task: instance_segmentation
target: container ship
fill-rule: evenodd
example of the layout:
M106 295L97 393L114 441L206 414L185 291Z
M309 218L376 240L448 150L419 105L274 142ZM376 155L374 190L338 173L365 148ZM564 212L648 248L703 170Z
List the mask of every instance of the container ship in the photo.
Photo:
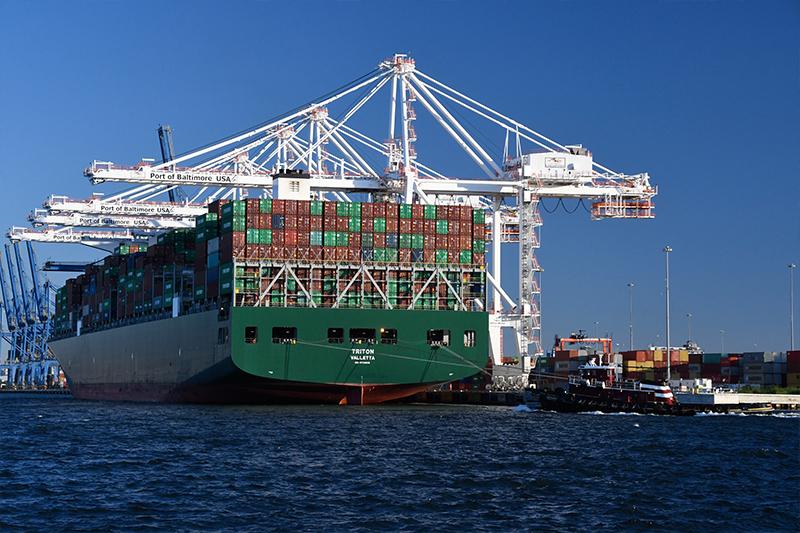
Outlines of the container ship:
M252 198L209 203L207 214L196 218L195 230L176 230L162 234L148 246L120 246L99 265L87 266L84 274L68 281L57 293L55 333L51 343L75 399L237 404L286 403L372 404L408 396L436 385L472 376L487 365L489 349L485 262L485 211L467 206L420 205Z

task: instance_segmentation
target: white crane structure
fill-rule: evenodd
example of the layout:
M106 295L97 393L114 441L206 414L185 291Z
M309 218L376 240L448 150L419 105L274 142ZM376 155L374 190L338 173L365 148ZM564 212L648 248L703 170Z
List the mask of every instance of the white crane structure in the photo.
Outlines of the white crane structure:
M540 268L534 252L539 246L538 229L542 222L537 209L541 198L571 198L591 201L591 218L653 218L653 197L658 193L646 174L627 175L615 172L594 162L592 154L581 146L562 145L417 70L413 59L397 54L339 91L253 128L159 164L150 159L133 166L121 166L108 161L93 161L83 172L93 185L105 182L125 182L135 187L118 197L78 202L51 196L48 214L33 215L34 222L83 225L83 215L108 217L97 225L120 226L120 215L148 218L147 230L158 230L204 210L203 205L213 198L255 194L280 198L284 187L291 185L318 199L349 201L353 195L370 195L372 200L405 203L465 205L486 209L492 244L487 260L487 277L492 289L483 303L490 312L491 359L496 366L502 365L502 330L511 329L516 342L516 366L522 375L528 374L537 356L542 355L540 303ZM452 177L420 162L415 145L418 138L413 124L418 118L413 103L429 112L426 124L439 124L477 167L478 177ZM388 136L380 142L354 128L354 117L384 87L390 88ZM516 243L519 274L515 300L501 281L501 250L506 243ZM149 202L158 195L177 187L198 189L184 204L168 204L173 211L158 211ZM485 143L506 138L503 153L485 147ZM495 133L482 133L473 126L473 121L488 125ZM11 238L30 239L32 234L18 231ZM509 137L516 140L516 151L509 154ZM80 243L91 239L81 232ZM429 152L438 155L439 147Z

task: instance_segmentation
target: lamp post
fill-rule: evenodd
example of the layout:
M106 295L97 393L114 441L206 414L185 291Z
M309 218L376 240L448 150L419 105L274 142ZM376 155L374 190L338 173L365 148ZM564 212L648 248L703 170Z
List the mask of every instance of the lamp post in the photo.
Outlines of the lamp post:
M632 317L632 288L635 284L629 283L628 285L629 289L630 309L630 339L629 348L632 352L633 348L633 340Z
M670 366L670 324L669 301L669 254L672 250L669 246L665 246L662 251L665 252L666 258L666 341L667 363L667 371L666 373L667 381L670 381L671 377Z
M794 352L794 332L793 309L793 270L796 265L792 263L789 265L790 273L790 316L791 338L790 349Z
M725 353L724 350L724 330L720 330L721 338L721 353Z
M690 320L692 315L691 314L687 314L688 328L688 342L691 343L691 322Z
M596 333L595 338L598 338L598 321L594 321Z

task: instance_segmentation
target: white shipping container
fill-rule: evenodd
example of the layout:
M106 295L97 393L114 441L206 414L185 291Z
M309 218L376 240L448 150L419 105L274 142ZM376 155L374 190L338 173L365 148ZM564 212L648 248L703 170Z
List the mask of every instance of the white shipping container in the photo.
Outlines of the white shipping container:
M207 253L209 254L220 251L219 250L219 237L214 238L207 241Z

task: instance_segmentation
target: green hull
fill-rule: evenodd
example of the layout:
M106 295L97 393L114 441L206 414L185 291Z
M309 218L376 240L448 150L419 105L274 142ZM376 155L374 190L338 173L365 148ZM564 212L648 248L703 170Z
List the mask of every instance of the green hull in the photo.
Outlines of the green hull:
M233 363L247 374L273 380L313 384L329 384L363 387L444 383L473 375L486 365L488 357L488 314L479 312L292 308L245 307L231 309L231 354ZM451 336L448 345L431 345L428 336L430 330L447 330ZM355 328L361 329L361 337L370 337L369 332L374 330L374 341L351 337ZM396 330L396 335L381 340L381 330ZM331 338L331 328L339 328L342 338ZM251 336L247 342L248 327Z

